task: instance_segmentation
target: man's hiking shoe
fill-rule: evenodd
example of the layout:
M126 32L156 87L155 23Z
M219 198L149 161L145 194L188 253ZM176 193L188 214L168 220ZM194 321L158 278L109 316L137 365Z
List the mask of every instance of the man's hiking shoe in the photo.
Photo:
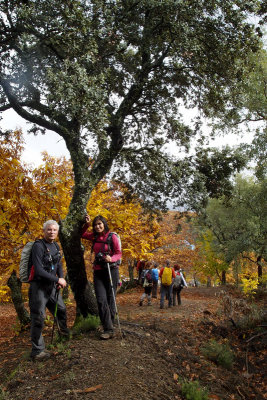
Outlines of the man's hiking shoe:
M47 350L43 350L43 351L35 355L33 355L31 356L32 360L37 361L42 361L50 358L51 355L49 351Z
M108 331L106 332L105 332L100 335L100 339L105 340L107 340L113 338L114 334L113 331Z
M141 300L139 303L139 306L142 306L143 302Z

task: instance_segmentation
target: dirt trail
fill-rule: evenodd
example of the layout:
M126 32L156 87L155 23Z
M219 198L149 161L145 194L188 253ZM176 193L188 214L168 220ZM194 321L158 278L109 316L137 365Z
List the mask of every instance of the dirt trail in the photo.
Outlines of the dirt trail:
M264 400L261 369L256 367L251 376L244 375L245 353L239 348L235 333L228 327L222 325L218 312L220 308L219 289L211 288L189 288L182 291L182 305L162 310L159 309L159 300L154 300L152 306L138 306L142 290L135 290L118 296L119 317L125 337L122 341L117 331L116 338L104 342L99 340L99 332L93 332L77 337L54 349L52 358L42 363L34 363L26 359L30 349L28 331L15 337L12 328L16 320L12 305L0 305L0 324L1 328L0 355L1 367L0 378L4 383L4 390L7 395L6 399L46 400L52 397L56 400L82 399L107 400L165 400L182 399L179 379L198 380L202 387L208 387L211 400L240 400L249 399ZM210 337L220 341L227 340L236 351L234 369L229 371L205 359L199 349ZM71 324L74 317L75 306L68 306L68 313ZM49 343L51 335L51 325L45 328L46 342Z

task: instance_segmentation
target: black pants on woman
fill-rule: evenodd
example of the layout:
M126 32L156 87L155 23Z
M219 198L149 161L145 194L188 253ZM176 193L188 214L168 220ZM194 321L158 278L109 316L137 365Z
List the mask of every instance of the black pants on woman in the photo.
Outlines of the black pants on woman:
M181 285L179 288L174 288L173 286L173 306L177 305L176 304L176 298L177 296L178 305L181 305L181 298L180 294L183 288Z
M108 269L107 268L100 270L94 270L94 286L98 308L99 314L100 319L103 326L104 332L113 331L113 327L116 311L115 307L115 303L112 291ZM119 278L119 272L118 268L110 268L114 291L114 296L116 296L116 292L118 284Z

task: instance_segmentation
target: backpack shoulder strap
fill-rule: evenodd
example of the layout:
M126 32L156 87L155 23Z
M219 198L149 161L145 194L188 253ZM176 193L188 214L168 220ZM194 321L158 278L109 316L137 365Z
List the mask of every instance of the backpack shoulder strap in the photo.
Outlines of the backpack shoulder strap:
M58 251L60 252L60 248L57 242L55 241L54 243Z

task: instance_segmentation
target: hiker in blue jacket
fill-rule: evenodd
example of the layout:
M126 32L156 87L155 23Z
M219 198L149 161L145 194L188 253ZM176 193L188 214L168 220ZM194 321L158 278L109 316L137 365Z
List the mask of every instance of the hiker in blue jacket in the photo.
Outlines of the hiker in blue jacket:
M32 344L31 357L34 360L43 360L50 357L49 351L45 350L45 345L42 333L44 325L46 307L54 315L57 303L57 318L61 334L65 336L70 335L67 326L66 307L58 290L65 287L67 283L63 277L63 271L61 261L61 256L59 248L55 241L58 234L59 227L56 221L50 220L44 223L43 228L43 239L35 242L33 246L30 259L31 263L29 281L30 285L29 292L29 304L31 320L31 340Z
M159 275L158 267L158 263L154 263L152 270L152 298L157 298L158 283Z

